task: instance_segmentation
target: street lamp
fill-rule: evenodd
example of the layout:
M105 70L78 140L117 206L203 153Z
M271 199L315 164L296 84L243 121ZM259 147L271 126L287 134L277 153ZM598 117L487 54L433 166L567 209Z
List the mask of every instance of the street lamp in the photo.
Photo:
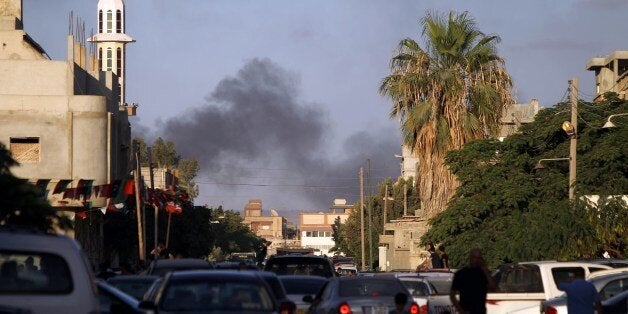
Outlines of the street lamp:
M607 122L604 124L602 128L613 128L617 126L613 123L611 121L612 118L618 116L623 116L628 115L628 113L622 113L620 114L613 114L611 115L607 118Z

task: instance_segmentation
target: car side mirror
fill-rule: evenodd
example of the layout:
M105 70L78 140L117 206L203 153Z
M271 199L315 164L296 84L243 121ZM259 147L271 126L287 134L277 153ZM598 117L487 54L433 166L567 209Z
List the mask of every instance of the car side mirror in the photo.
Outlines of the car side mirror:
M314 301L312 296L310 295L305 295L302 300L304 302L309 303L313 303L313 301Z
M156 308L156 306L152 301L148 300L142 300L138 305L139 308L144 309L151 310L155 310Z

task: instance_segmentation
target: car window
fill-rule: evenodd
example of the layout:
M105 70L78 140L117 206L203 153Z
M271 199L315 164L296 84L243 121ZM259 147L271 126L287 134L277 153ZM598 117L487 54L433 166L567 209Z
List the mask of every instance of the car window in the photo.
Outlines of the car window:
M628 278L622 278L624 279L619 279L611 281L604 286L600 291L600 299L603 301L616 295L624 291L628 290Z
M590 273L593 273L598 271L607 270L604 268L594 267L590 267L588 268Z
M277 299L281 299L285 298L285 290L280 281L276 276L264 276L262 277L270 287L271 288L273 293Z
M585 278L585 272L584 268L580 267L556 267L551 270L555 285L557 286L561 283L566 281L571 278Z
M190 282L175 282L170 284L166 289L160 307L164 311L180 312L191 311L241 311L272 312L274 308L273 298L269 291L261 283L247 282L225 282L194 281Z
M72 291L73 287L71 274L67 263L61 256L47 253L4 251L0 251L0 293L5 294L68 294Z
M270 260L266 266L265 270L273 272L279 275L313 275L325 277L333 277L333 272L328 262L324 260L315 259L299 260L285 260L277 259L275 260Z
M428 278L427 280L429 281L435 291L436 295L449 295L451 288L452 284L452 280L450 279Z
M430 292L428 285L424 282L413 280L401 280L401 282L407 289L413 297L416 297L429 296L429 290Z
M525 264L523 265L507 265L500 267L494 276L495 281L497 284L497 292L544 292L543 285L539 268L537 265L529 265Z
M325 281L321 280L309 280L301 278L280 278L286 290L286 294L305 295L315 295L320 289L324 285Z
M408 294L404 290L403 286L396 281L384 280L353 280L349 281L341 281L339 287L339 295L342 297L368 297L389 296L393 296L400 293Z

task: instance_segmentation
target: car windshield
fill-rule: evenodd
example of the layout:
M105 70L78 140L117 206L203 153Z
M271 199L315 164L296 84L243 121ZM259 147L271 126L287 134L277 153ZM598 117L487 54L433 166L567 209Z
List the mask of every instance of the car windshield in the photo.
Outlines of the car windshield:
M249 282L226 282L222 280L205 280L201 281L192 281L174 282L169 284L164 294L160 308L165 311L179 312L192 311L239 311L272 312L274 308L272 297L267 289L259 283Z
M413 280L401 280L402 283L408 290L413 297L429 296L429 288L427 284L427 283L421 281Z
M274 260L269 262L265 269L265 270L274 272L278 275L312 275L326 277L332 277L333 273L329 264L324 259L310 259L306 260Z
M73 289L72 278L66 261L61 257L54 254L30 252L28 253L5 251L0 251L0 294L69 294Z
M399 293L407 293L402 285L398 281L388 280L381 280L355 280L341 281L339 287L339 295L342 297L370 297L389 296L393 296Z
M449 295L451 288L452 283L451 279L443 278L428 278L428 282L431 284L435 291L437 295Z
M301 277L295 278L281 277L281 280L286 290L286 294L301 295L315 295L323 285L327 281L323 280L309 279L305 279Z

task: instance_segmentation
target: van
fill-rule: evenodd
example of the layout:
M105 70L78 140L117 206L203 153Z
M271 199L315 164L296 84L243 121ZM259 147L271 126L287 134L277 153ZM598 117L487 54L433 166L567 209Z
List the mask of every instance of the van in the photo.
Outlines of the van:
M92 272L87 259L76 241L65 236L10 230L0 230L0 301L3 311L21 313L99 313L97 290Z

